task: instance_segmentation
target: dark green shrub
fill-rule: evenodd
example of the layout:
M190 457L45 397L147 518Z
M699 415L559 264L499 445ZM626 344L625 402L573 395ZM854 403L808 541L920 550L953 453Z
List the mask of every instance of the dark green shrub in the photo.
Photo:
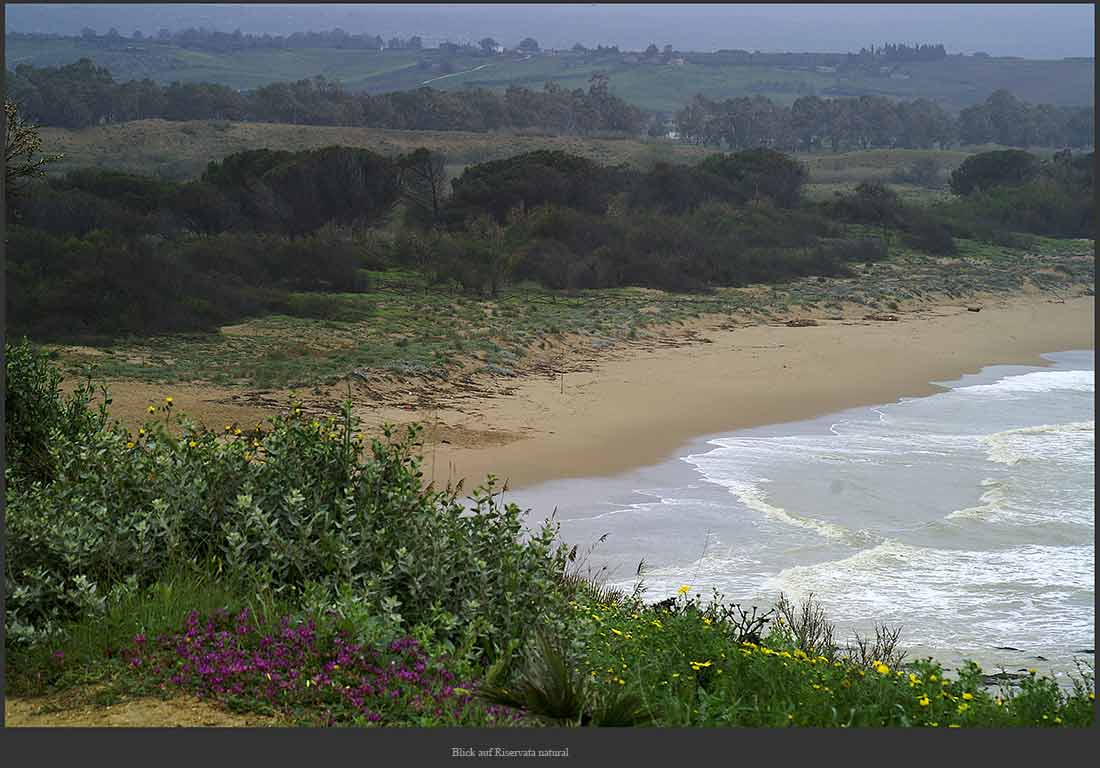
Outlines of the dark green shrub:
M989 189L996 186L1010 186L1024 183L1036 178L1040 169L1040 163L1036 156L1022 150L1011 149L983 153L969 157L951 174L949 182L951 190L956 194L964 196Z
M49 361L49 355L24 340L15 345L5 345L5 451L7 469L14 483L50 482L55 476L56 464L51 445L104 427L106 423L106 407L110 401L103 390L104 399L99 410L92 410L89 406L96 391L89 382L80 383L67 398L60 392L61 374Z

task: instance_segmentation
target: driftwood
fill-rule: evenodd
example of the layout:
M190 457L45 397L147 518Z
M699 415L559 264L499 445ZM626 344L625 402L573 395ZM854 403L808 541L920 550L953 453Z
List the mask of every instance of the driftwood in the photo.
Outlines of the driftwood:
M981 306L968 306L966 311L975 312L979 312L983 309L982 308Z
M786 322L786 325L790 327L806 327L817 326L818 322L813 319L793 319Z
M890 321L898 321L899 318L895 315L890 314L872 313L864 316L863 320Z

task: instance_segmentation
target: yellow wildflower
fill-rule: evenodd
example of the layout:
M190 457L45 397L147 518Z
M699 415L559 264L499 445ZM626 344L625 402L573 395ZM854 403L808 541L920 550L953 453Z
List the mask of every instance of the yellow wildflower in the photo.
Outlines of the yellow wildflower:
M690 585L682 585L678 590L678 594L681 595L687 594L690 590Z
M957 709L958 713L963 714L968 710L970 705L964 702L958 705Z
M611 628L611 632L619 636L622 636L623 634L620 630L613 628Z
M156 411L156 407L153 405L149 405L146 411L150 414L154 414Z
M919 705L923 707L929 706L930 700L927 695L923 695L918 701Z
M126 445L127 448L130 449L134 448L135 445L133 441L129 441Z
M886 664L880 661L875 661L873 666L875 670L879 673L884 675L889 673L890 669Z
M662 628L663 627L662 623L659 620L655 619L651 621L652 625L658 628Z
M192 440L187 443L190 448L194 448L198 446L197 442L193 440Z
M969 701L973 699L973 695L969 692L965 692L962 694L962 698L967 701Z
M170 396L168 396L164 398L164 402L170 406L173 402L173 398Z

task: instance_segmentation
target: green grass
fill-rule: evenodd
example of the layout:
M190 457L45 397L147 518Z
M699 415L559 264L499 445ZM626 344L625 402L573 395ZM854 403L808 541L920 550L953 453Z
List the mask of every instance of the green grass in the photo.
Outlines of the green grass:
M1059 689L1053 680L1032 673L1013 686L990 686L979 666L967 664L949 676L932 658L905 662L894 648L892 657L865 658L855 645L840 649L829 637L831 630L822 616L816 632L804 632L808 624L778 624L775 619L747 637L745 616L717 602L706 604L680 596L670 608L650 607L632 599L597 599L583 594L571 603L577 633L585 639L577 660L591 689L616 691L637 701L639 709L655 724L668 727L941 727L1087 726L1092 722L1091 679L1079 678L1072 694Z

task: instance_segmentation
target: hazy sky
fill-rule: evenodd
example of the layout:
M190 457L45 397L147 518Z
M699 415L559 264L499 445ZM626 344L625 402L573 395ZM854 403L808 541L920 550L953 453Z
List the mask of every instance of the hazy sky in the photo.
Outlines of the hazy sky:
M592 46L601 43L635 50L652 43L688 50L740 49L770 51L848 51L883 42L942 42L950 52L984 51L993 55L1047 58L1094 55L1094 10L1091 4L994 5L990 4L867 5L749 4L673 5L553 4L533 5L371 5L175 4L151 5L87 4L81 5L7 4L5 13L9 31L75 34L87 25L102 33L113 26L126 35L137 29L149 35L162 27L174 29L200 25L221 30L278 34L341 27L351 33L367 32L385 37L419 34L429 46L444 40L463 42L490 36L509 46L530 34L544 47L566 48L577 42Z

